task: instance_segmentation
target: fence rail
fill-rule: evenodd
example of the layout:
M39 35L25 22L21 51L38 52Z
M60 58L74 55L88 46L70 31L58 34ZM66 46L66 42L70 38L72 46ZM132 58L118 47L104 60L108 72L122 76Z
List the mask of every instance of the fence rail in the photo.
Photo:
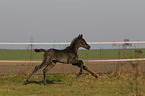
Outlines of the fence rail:
M54 44L59 45L70 44L70 42L62 42L54 43L56 42L51 43L47 42L49 43L29 43L23 42L25 43L21 43L15 42L17 43L4 42L0 42L1 45L10 45L8 44L17 45L32 45L30 44L35 45L43 45L47 44L52 45ZM129 42L86 42L89 44L118 44L131 43L138 44L145 43L145 41L133 41Z
M131 61L145 61L145 58L137 58L135 59L116 59L102 60L82 60L85 62L118 62ZM7 62L18 63L23 63L21 62L26 63L31 63L29 62L34 63L43 62L41 61L25 61L11 60L0 60L0 62L5 62L9 63Z

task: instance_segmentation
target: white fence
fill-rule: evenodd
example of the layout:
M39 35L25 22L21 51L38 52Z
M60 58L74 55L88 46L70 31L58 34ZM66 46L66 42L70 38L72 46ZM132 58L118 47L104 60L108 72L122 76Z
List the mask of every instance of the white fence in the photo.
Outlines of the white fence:
M61 45L70 44L70 42L65 42L51 43L16 43L4 42L0 42L0 45L10 45L8 44L13 45L47 45L45 44L50 45ZM145 41L133 41L129 42L86 42L89 44L121 44L130 43L128 44L132 43L137 44L145 43Z
M138 58L136 59L118 59L104 60L82 60L85 62L119 62L132 61L145 61L145 58ZM38 63L39 62L39 63L43 61L22 61L10 60L0 60L0 62L7 63L12 63L10 62L15 63Z

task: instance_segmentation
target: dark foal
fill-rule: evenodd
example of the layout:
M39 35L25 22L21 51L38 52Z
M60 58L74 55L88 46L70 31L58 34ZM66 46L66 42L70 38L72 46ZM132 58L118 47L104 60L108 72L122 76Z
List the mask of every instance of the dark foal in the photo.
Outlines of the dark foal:
M72 41L70 45L71 46L69 46L62 50L52 49L50 49L47 51L43 49L35 49L35 52L44 52L44 56L43 61L41 64L41 65L36 66L32 74L29 79L27 79L24 83L24 85L28 84L31 79L37 71L44 67L46 68L43 69L44 81L44 85L47 85L46 81L46 77L47 71L51 69L53 67L54 67L57 62L61 63L70 64L75 65L73 66L78 66L80 69L80 71L77 76L78 78L82 73L82 69L86 70L88 72L95 77L98 78L98 76L87 68L84 64L82 60L78 60L78 56L77 53L79 48L82 47L89 50L90 48L90 47L83 38L83 37L84 36L80 35Z

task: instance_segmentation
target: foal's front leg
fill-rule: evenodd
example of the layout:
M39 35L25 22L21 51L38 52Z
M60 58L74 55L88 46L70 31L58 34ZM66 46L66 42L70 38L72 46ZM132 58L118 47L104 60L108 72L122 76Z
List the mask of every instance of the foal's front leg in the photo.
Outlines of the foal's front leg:
M78 75L77 76L77 77L81 75L82 73L82 69L86 70L88 72L97 79L98 77L95 73L90 70L83 64L82 60L79 60L79 63L76 63L77 61L78 60L74 61L76 60L71 61L75 63L72 63L72 65L80 67L80 71ZM81 62L80 63L80 61L81 61Z
M99 77L96 75L97 74L91 71L85 66L83 66L83 69L87 71L88 72L97 79Z
M79 64L78 62L78 66L80 66L80 71L77 76L78 78L81 74L82 75L84 63L83 63L81 60Z
M71 61L72 65L74 65L80 67L80 71L77 75L78 78L81 74L82 75L83 68L84 64L82 60L73 60Z

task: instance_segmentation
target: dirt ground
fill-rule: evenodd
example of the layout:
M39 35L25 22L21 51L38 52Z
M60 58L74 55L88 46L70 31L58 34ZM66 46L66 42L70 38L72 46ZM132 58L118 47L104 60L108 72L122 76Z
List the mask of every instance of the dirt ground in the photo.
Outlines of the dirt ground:
M121 72L133 72L137 70L139 70L141 72L145 72L145 61L141 61L127 62L89 62L85 61L85 65L91 70L97 73L104 73ZM40 62L36 63L38 62L33 63L35 62L23 63L11 63L13 62L8 63L4 62L0 62L0 75L7 74L23 74L28 73L26 74L31 74L35 67L36 66L40 64ZM70 64L59 64L59 63L55 65L48 73L77 73L79 72L79 68ZM37 74L41 74L43 73L42 68L41 70L37 72ZM82 71L85 73L86 73L86 71Z

